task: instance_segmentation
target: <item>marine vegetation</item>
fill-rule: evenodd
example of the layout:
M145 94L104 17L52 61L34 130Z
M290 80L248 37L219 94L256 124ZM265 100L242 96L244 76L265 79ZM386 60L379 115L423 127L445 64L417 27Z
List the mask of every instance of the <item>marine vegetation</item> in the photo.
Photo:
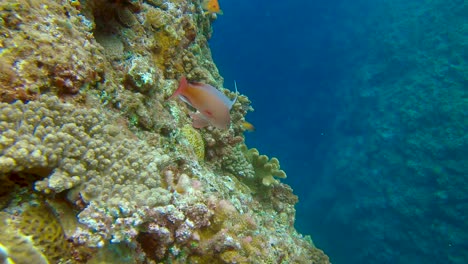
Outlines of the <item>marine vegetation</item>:
M276 158L271 159L246 146L244 140L245 116L252 108L247 96L234 94L223 88L223 81L212 59L207 41L212 33L211 24L217 16L206 14L201 1L115 0L57 0L4 0L0 5L0 195L0 263L51 263L329 263L328 257L314 246L310 237L299 234L294 227L296 197L289 186L274 178L286 178ZM220 129L215 126L192 128L189 113L193 112L191 106L175 100L166 100L176 91L181 76L210 86L223 98L236 98L229 107L229 121Z

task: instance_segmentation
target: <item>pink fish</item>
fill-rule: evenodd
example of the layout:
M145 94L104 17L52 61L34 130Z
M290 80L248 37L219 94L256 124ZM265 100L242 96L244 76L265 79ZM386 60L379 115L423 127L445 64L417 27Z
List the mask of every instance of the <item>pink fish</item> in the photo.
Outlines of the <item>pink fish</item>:
M184 76L180 80L178 89L171 95L168 100L178 96L183 101L195 108L199 111L189 115L192 117L192 126L196 128L202 128L209 125L212 125L220 129L227 129L230 124L230 110L237 99L237 86L235 83L236 96L232 101L223 93L212 86L207 84L195 82L190 84Z

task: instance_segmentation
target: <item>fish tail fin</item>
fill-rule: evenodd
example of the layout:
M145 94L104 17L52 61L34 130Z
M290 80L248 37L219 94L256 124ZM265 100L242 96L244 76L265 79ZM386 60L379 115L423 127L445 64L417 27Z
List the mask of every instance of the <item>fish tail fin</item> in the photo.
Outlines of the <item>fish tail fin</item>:
M175 92L166 100L170 100L179 95L188 87L188 82L185 76L182 76L179 82L179 85Z

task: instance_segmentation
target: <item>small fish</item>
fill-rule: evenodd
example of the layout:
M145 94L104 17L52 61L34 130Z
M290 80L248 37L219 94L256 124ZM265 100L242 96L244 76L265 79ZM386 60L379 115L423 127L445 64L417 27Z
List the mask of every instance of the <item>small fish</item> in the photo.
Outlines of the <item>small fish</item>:
M232 101L223 93L212 86L207 84L195 82L190 84L185 77L181 77L178 89L167 99L169 100L177 96L183 101L198 110L198 112L190 113L192 120L192 126L195 128L202 128L209 125L212 125L220 129L226 129L229 127L231 120L230 115L230 111L237 98L237 86L235 82L236 96Z
M218 1L219 0L203 0L202 4L202 8L207 12L205 13L216 13L222 15L223 13L223 12L220 8Z
M241 125L242 125L242 126L245 131L254 132L255 130L255 129L254 125L249 122L245 121L243 121Z

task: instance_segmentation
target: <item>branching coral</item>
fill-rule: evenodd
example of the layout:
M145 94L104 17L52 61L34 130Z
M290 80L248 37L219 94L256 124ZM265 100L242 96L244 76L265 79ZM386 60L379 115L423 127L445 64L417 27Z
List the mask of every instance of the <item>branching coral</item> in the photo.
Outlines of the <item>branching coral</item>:
M274 177L282 178L286 178L286 173L282 170L280 168L279 162L277 158L270 159L265 155L260 155L257 149L248 149L244 144L242 147L243 152L249 162L250 161L252 163L255 173L255 177L260 178L263 185L269 186L273 184L277 184L279 182Z

